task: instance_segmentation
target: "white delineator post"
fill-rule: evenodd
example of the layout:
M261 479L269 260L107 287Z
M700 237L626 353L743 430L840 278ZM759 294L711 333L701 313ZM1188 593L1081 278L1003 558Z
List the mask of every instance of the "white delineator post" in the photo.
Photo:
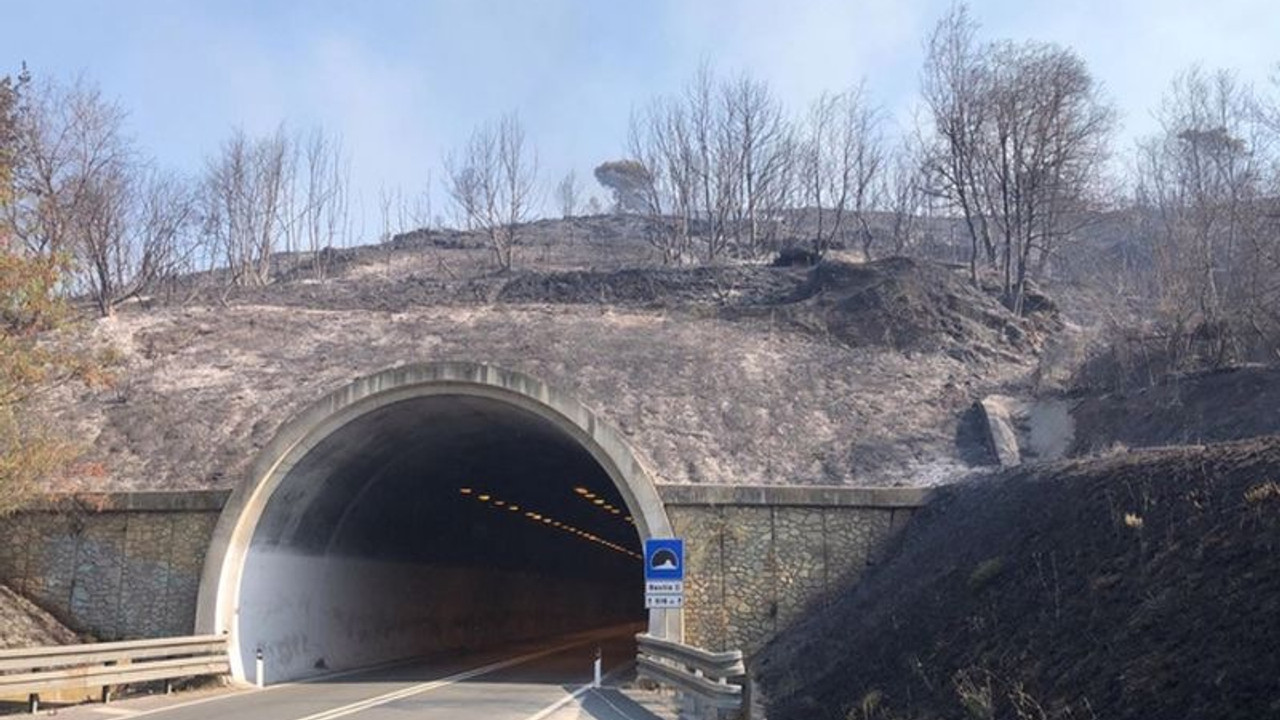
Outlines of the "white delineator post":
M593 688L601 688L602 670L602 654L601 649L597 646L593 667L594 671L593 678Z
M260 688L265 688L265 667L264 654L261 648L256 649L255 675L256 685Z

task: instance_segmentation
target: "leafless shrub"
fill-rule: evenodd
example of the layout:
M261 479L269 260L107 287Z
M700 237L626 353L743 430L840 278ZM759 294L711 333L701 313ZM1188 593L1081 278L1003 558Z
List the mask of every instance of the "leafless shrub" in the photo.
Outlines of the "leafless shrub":
M962 216L969 237L971 278L977 283L979 261L999 271L1007 305L1020 314L1028 280L1041 273L1093 204L1098 192L1115 118L1114 110L1104 102L1084 62L1071 49L1031 41L978 44L975 24L964 5L957 5L939 22L928 42L922 90L932 133L928 138L926 165L932 190Z
M299 181L302 206L291 214L296 218L305 247L310 254L313 274L316 279L325 279L330 269L327 260L332 254L324 250L344 245L350 234L350 207L349 164L344 154L341 140L317 128L301 140L302 176Z
M1175 78L1158 113L1163 130L1142 144L1137 163L1137 206L1142 219L1142 235L1153 251L1158 320L1171 365L1176 367L1221 366L1243 361L1273 359L1280 345L1280 218L1276 196L1280 181L1273 153L1278 136L1255 110L1261 101L1230 72L1209 73L1193 68Z
M139 152L125 131L126 112L119 105L104 98L99 89L83 80L66 85L46 81L32 94L19 116L18 130L20 162L16 164L14 201L5 205L5 221L29 252L46 255L63 254L73 259L74 290L85 293L101 315L110 315L120 303L156 289L186 268L201 246L194 229L195 209L189 185L183 178L156 170Z
M512 267L519 226L532 217L537 166L536 157L526 145L525 133L517 115L511 112L494 123L476 127L464 148L446 157L446 188L459 218L463 220L468 228L482 231L488 240L499 271L509 271Z
M283 214L287 166L288 142L282 127L272 134L254 139L238 128L222 145L217 154L208 159L202 193L204 230L212 251L225 267L232 285L265 285L270 279L271 261L282 226L290 220Z
M820 257L845 233L848 221L855 223L865 258L870 259L873 237L865 216L872 202L875 183L880 176L885 162L885 153L879 129L879 112L868 103L864 88L859 86L839 94L823 94L813 102L802 126L797 167L799 195L802 206L816 217L816 229L812 236L813 252Z
M578 208L581 189L575 172L570 170L555 187L555 196L558 203L562 218L569 219L576 215Z

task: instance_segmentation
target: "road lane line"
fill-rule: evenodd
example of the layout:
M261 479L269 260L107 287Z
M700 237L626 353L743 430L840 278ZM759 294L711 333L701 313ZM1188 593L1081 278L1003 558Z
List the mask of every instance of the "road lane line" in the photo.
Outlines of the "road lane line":
M580 687L570 694L535 714L524 720L543 720L550 715L569 703L585 694L593 689L593 683L589 683ZM607 680L630 668L634 665L634 661L625 664L611 671L602 677L602 683Z
M344 677L415 664L423 661L419 656L395 660L376 665L324 673L297 680L278 683L263 687L237 683L230 686L226 692L146 710L138 711L130 716L130 720L143 717L241 696L265 693L307 684L321 683Z
M295 720L333 720L382 705L441 688L476 677L525 663L575 647L593 642L612 633L598 633L572 642L461 672L444 678L412 686L344 706L302 717Z

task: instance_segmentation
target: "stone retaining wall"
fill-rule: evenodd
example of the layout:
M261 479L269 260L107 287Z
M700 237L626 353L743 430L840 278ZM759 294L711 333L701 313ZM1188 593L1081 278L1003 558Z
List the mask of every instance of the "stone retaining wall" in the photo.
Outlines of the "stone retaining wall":
M685 642L712 650L740 649L750 654L812 606L825 602L831 593L855 582L867 566L874 563L886 540L928 499L926 490L902 488L753 487L671 485L659 487L676 535L686 539L686 605L684 614Z
M0 520L0 579L74 630L105 640L185 635L193 633L197 596L206 550L228 492L159 492L79 496L61 499Z
M714 650L741 649L751 654L808 608L853 582L877 558L880 547L927 500L927 491L911 489L665 485L658 488L675 533L686 540L685 642ZM0 521L0 580L43 607L69 627L104 640L190 634L194 629L197 596L204 558L227 492L120 493L63 499Z

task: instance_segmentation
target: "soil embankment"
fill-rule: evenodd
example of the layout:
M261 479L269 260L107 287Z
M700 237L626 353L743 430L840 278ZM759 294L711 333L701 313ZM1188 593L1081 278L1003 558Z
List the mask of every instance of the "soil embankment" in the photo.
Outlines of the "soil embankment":
M76 633L64 626L52 616L25 598L17 594L6 585L0 583L0 649L70 644L79 641Z

